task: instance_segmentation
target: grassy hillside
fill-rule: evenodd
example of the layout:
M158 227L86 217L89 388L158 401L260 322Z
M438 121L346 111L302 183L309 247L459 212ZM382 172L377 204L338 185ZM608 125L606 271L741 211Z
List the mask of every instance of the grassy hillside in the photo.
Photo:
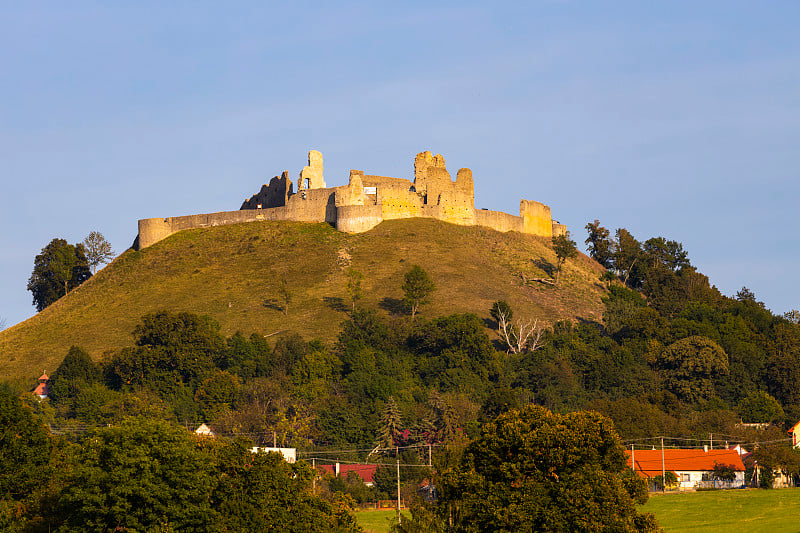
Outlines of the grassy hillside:
M601 268L583 254L565 265L559 288L528 280L534 277L545 277L556 261L548 240L515 233L500 233L486 228L457 226L430 219L385 221L367 234L351 235L340 233L328 225L285 222L257 222L180 232L142 251L128 250L82 286L27 321L0 332L0 378L33 380L44 370L53 372L72 344L80 345L98 360L105 351L132 343L131 332L143 314L160 309L208 314L221 323L223 334L259 332L267 336L290 329L308 338L334 339L348 310L345 269L348 265L364 273L364 299L358 304L390 312L402 296L401 286L404 273L415 263L426 269L438 286L430 305L422 310L423 317L469 311L488 318L491 303L502 298L510 302L518 316L540 318L550 323L565 318L600 320L603 288L597 281ZM293 295L288 314L284 314L279 293L280 280L285 278Z

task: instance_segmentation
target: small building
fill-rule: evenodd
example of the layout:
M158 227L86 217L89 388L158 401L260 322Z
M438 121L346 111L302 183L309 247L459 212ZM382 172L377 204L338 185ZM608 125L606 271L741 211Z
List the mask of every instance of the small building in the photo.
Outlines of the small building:
M217 435L210 428L207 424L203 423L195 430L195 433L200 436L210 437L214 437Z
M48 384L49 378L45 372L39 377L37 385L33 391L33 393L39 397L39 399L46 399L49 394Z
M337 462L335 464L323 465L319 465L318 468L332 475L346 477L348 473L353 472L361 478L366 486L371 487L374 485L374 474L378 466L375 464L341 464Z
M677 487L681 489L714 488L741 488L745 486L745 468L740 455L736 449L721 449L717 450L699 449L655 449L651 450L626 450L628 457L628 465L631 466L631 456L633 456L633 468L642 477L649 481L656 477L661 476L663 471L673 472L677 478ZM713 479L714 469L717 464L730 466L735 473L735 479L729 482Z
M799 421L789 429L788 432L792 437L792 446L800 448L800 421Z
M252 453L278 453L282 454L284 458L287 463L296 463L296 448L265 447L253 447L251 450Z

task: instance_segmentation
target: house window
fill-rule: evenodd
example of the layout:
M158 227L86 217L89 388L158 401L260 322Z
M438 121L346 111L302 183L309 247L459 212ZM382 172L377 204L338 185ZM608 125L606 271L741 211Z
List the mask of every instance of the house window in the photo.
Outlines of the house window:
M702 480L705 481L709 481L710 479L710 475L707 473L703 473L702 476Z
M682 473L684 474L681 474L681 481L684 482L689 482L690 480L690 474L686 473Z

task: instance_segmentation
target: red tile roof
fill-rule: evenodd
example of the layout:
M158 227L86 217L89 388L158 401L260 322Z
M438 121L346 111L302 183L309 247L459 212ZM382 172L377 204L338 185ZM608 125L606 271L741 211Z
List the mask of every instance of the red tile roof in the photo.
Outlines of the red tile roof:
M378 466L374 464L339 464L339 475L346 477L349 472L355 472L366 483L372 483L374 474ZM336 474L335 465L321 465L318 467L331 474Z
M716 463L733 466L735 471L744 471L745 469L741 458L735 450L730 449L712 450L706 451L698 449L665 449L663 453L665 470L675 472L698 471L712 471ZM662 472L662 450L634 450L635 469L642 477L651 477L660 476ZM628 466L630 466L630 450L626 450L628 457Z

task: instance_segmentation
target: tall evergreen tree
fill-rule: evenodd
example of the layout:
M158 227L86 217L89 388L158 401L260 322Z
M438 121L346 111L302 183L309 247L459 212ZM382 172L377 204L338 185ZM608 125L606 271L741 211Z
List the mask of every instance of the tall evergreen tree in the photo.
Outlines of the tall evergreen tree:
M402 420L399 408L392 395L387 402L380 422L378 438L375 445L383 449L387 449L399 446L402 427Z

